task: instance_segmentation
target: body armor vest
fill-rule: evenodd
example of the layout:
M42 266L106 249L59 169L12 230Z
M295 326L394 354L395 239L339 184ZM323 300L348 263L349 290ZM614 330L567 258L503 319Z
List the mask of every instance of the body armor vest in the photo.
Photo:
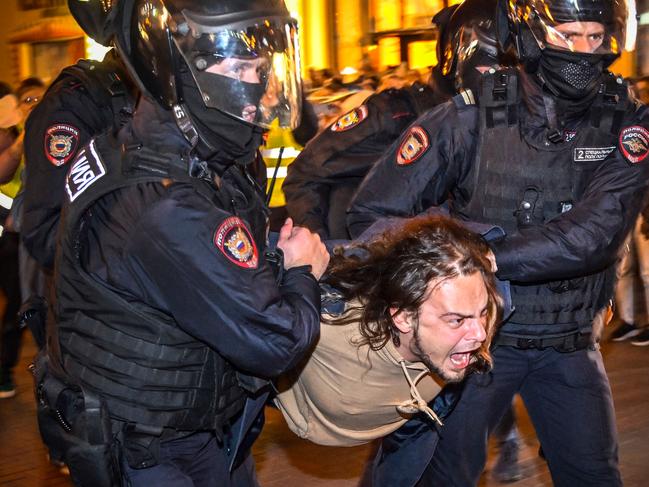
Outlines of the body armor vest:
M617 136L627 105L626 86L619 83L614 76L606 73L600 92L589 113L592 117L586 120L573 132L566 134L548 133L539 144L526 137L519 115L520 96L518 86L518 75L515 70L503 70L484 78L479 111L480 132L475 163L469 176L472 190L469 200L456 211L469 220L500 225L508 235L516 233L524 234L527 228L540 225L571 209L574 202L579 201L592 176L608 155L616 150ZM583 329L589 326L597 311L606 305L611 296L614 282L614 267L584 277L538 284L511 283L512 299L515 311L511 319L513 323L546 325L574 323Z
M244 190L234 190L224 183L218 190L211 180L188 177L187 170L188 164L179 156L166 157L138 146L122 155L114 139L104 136L91 142L79 156L70 170L66 186L71 203L65 210L63 216L64 231L60 244L57 308L58 318L58 340L63 368L80 386L101 394L113 419L155 429L172 428L179 430L215 430L219 436L225 424L242 410L245 397L234 368L211 348L184 332L170 316L143 303L126 299L85 271L79 255L84 243L86 223L92 216L92 205L104 195L128 186L167 179L192 184L199 194L221 208L240 210L236 213L243 218L249 217L247 209L260 213L257 201L244 207L240 201L252 195L246 195ZM264 248L264 229L259 230L258 222L248 220L256 231L254 236L260 248Z

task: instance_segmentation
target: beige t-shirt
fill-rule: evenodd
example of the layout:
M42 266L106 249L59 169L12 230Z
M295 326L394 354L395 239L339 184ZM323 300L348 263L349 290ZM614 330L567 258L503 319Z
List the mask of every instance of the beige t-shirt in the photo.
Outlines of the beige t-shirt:
M406 422L411 417L396 410L398 406L412 401L410 387L400 363L403 359L391 341L379 351L371 351L367 345L359 347L354 340L360 337L357 322L345 325L335 325L322 323L320 339L304 368L289 389L283 390L280 383L280 392L275 401L292 431L299 436L318 444L336 446L354 446L388 435ZM441 388L424 364L404 361L408 373L424 400L428 402L436 396Z

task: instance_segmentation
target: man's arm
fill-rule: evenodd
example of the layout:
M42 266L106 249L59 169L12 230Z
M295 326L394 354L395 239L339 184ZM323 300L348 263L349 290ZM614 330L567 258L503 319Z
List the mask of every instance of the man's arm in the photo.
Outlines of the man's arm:
M497 274L499 278L521 282L533 282L573 278L600 271L615 262L619 247L634 224L645 198L649 174L649 158L636 164L628 162L618 149L597 169L589 183L582 198L569 210L541 226L530 228L510 236L492 245L499 269Z
M287 210L297 224L305 226L325 238L329 237L330 230L327 223L330 210L330 200L335 188L341 185L354 185L364 177L373 165L401 132L415 117L413 110L402 97L393 90L371 96L359 107L341 116L334 124L323 131L309 143L295 161L289 165L287 177L283 184Z
M415 121L372 168L362 183L348 210L347 223L352 238L356 238L380 218L393 216L404 217L414 216L431 206L440 205L448 198L449 192L468 169L472 159L477 113L474 106L459 109L451 101L434 108Z
M25 133L26 174L22 226L22 238L30 254L44 267L51 268L54 262L55 244L61 206L64 195L64 182L68 169L68 163L74 159L79 149L85 145L92 136L104 131L110 122L78 81L68 78L64 78L49 90L42 101L35 107L26 124Z
M5 149L0 152L0 184L5 184L9 182L13 179L20 164L23 153L23 132L19 136L6 145ZM9 138L9 134L2 136Z
M294 256L286 255L295 266L285 271L279 285L261 250L254 245L246 222L212 207L193 192L193 187L174 188L174 197L152 207L144 216L128 243L124 253L130 282L138 287L132 291L172 315L184 330L212 347L243 372L266 378L274 377L294 366L310 347L319 334L320 297L318 284L309 267ZM285 239L295 237L294 229L283 228Z

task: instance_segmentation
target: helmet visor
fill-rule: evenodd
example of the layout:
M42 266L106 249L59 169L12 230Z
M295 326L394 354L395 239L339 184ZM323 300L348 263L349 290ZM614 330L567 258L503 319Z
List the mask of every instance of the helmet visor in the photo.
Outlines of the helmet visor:
M618 55L624 50L634 49L637 27L635 0L530 0L523 6L510 1L510 7L518 8L515 17L527 23L541 48L550 47L574 52Z
M498 48L495 38L493 25L491 20L482 20L476 22L470 23L461 27L452 39L450 48L455 45L457 50L457 62L456 75L457 75L468 69L475 68L481 66L490 67L498 65Z
M277 118L280 126L293 128L298 125L301 108L301 84L296 21L287 17L275 16L251 19L224 25L203 25L191 17L191 13L183 12L187 23L172 29L174 42L188 65L206 106L217 109L246 122L266 128Z

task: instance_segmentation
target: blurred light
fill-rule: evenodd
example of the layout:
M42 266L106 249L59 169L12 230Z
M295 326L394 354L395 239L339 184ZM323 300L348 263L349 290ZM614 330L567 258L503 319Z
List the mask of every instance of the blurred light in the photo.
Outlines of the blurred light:
M384 68L387 66L397 66L401 63L400 42L399 37L386 37L379 40L379 59L380 67Z
M626 51L630 51L635 49L636 38L637 34L638 24L638 20L635 1L628 1L627 4L628 12L628 16L626 28L625 43L624 47Z
M344 67L340 72L340 74L344 76L347 75L354 75L358 73L358 71L354 68L350 66L346 66L348 67Z
M96 42L92 38L85 36L85 58L100 61L104 58L105 54L111 49Z
M411 42L408 46L409 66L412 69L420 70L437 64L436 41L419 41L415 42Z

